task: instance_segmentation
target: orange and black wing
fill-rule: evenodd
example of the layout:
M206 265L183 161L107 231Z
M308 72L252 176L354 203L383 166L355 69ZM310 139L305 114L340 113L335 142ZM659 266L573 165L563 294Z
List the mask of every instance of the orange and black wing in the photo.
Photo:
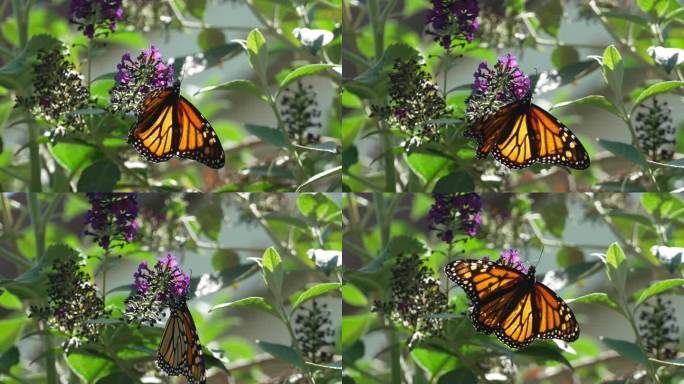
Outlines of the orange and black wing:
M499 139L508 126L517 118L519 107L521 102L514 102L503 107L495 113L487 118L476 122L466 131L465 136L474 138L478 145L476 152L478 158L486 158L488 154L494 150Z
M463 289L473 303L479 303L485 301L494 295L510 289L525 279L525 275L517 270L489 261L470 259L454 261L448 264L445 268L446 275Z
M178 128L177 157L192 159L200 162L212 168L222 168L225 163L225 155L221 144L212 126L192 104L182 96L179 96L176 112L176 116L178 124Z
M574 341L578 339L579 335L579 326L572 311L564 301L552 290L541 283L535 283L533 290L533 299L535 311L535 315L537 318L536 337L544 339L558 339L568 341Z
M172 307L170 317L164 330L158 351L157 360L158 366L169 375L175 376L184 375L190 384L204 384L206 380L205 375L205 365L200 342L196 330L194 322L185 302L182 302Z
M176 101L178 96L174 88L171 87L151 93L146 97L141 106L137 123L130 129L128 140L134 147L147 161L158 162L166 161L173 157L175 153L174 140L174 112Z
M483 121L475 123L469 134L477 138L478 144L477 154L480 159L490 153L500 162L510 168L518 169L530 166L535 162L559 165L577 169L587 169L590 164L589 156L580 142L570 130L549 113L527 100L520 100L507 105L502 108L493 115Z
M527 121L533 133L536 154L535 161L548 164L556 164L576 169L587 169L590 165L590 160L588 154L582 144L572 132L564 125L549 113L535 104L531 104L529 112L527 114Z

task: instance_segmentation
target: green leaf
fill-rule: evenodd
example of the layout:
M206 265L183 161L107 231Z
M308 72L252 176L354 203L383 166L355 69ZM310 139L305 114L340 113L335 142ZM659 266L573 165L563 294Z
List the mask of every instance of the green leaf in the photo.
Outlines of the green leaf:
M305 76L310 76L331 68L338 67L340 65L330 64L308 64L303 66L302 66L295 69L291 72L282 80L280 84L280 88L283 88L292 82Z
M627 275L627 266L625 262L625 256L623 251L617 243L614 243L609 246L605 259L607 269L607 273L609 278L619 292L622 294L625 290Z
M290 347L285 345L266 342L262 340L256 340L257 343L262 350L270 354L276 358L291 364L297 368L304 369L305 365L305 361L302 358L294 349Z
M218 309L229 308L235 309L238 308L252 308L261 310L274 316L277 318L281 318L281 316L274 308L265 298L261 297L249 297L241 299L232 302L224 303L213 306L209 311L210 312Z
M651 297L676 287L684 286L684 279L679 278L677 279L671 279L659 281L651 285L642 292L641 293L636 301L636 307L642 304Z
M341 174L342 170L342 165L320 172L314 175L297 187L296 192L300 192L303 188L313 183L326 178L336 175Z
M83 354L75 352L68 355L66 360L73 371L80 377L87 382L93 382L98 379L107 376L115 367L114 363L110 360L91 354Z
M206 8L206 0L186 0L185 2L189 13L196 18L203 21Z
M80 192L106 192L113 191L121 177L121 174L116 164L109 160L102 160L91 165L82 172L77 185L77 190Z
M617 303L610 298L606 293L596 292L598 293L592 293L585 295L572 299L566 300L567 303L574 303L597 304L602 305L614 310L617 312L622 314L622 311Z
M622 88L624 72L624 66L620 53L614 45L609 45L604 51L602 59L603 72L604 78L613 91L616 100L622 100Z
M354 80L356 82L368 85L373 86L388 79L387 75L398 59L406 59L417 56L418 52L415 49L406 44L400 43L396 43L388 46L385 50L382 57L378 59L374 65L366 71L358 75Z
M580 264L584 262L584 254L579 247L563 245L558 252L556 256L557 262L559 267L565 269L571 266Z
M422 367L426 371L430 373L430 376L436 376L443 372L447 372L455 368L456 368L456 362L452 355L444 352L418 347L411 351L411 355L418 365Z
M646 166L646 161L641 153L634 146L625 143L601 139L599 139L599 144L604 148L612 153L617 156L625 159L643 168L647 167Z
M438 193L468 192L475 189L474 181L468 173L464 171L457 171L440 178L436 183L433 192Z
M4 352L0 358L0 371L5 372L9 372L10 368L19 363L20 356L18 348L16 346L12 346L11 348Z
M273 293L278 301L282 296L282 286L284 278L284 272L280 255L273 247L269 247L265 252L262 259L262 268L265 282Z
M267 97L251 80L237 79L239 80L234 80L224 83L212 86L205 87L198 90L194 95L201 93L219 90L230 91L245 91L250 93L256 96L263 101L267 101Z
M342 323L340 339L340 343L343 350L345 350L356 342L366 331L371 321L372 315L368 313L361 313L363 314L345 315L342 319Z
M548 0L537 3L540 5L534 10L543 30L550 34L552 36L558 36L563 12L563 8L560 0Z
M448 372L443 375L438 379L437 384L450 384L454 383L465 384L477 384L478 380L476 374L469 369L465 367L461 367Z
M254 125L250 124L246 124L245 127L247 131L257 137L263 141L274 145L283 148L289 148L291 144L287 136L281 131L277 129L269 127Z
M633 105L632 111L639 105L649 98L659 94L667 92L674 89L684 87L684 81L667 81L661 82L651 85L640 93L634 102L634 107Z
M309 288L298 296L292 306L292 311L293 311L304 302L325 294L330 291L338 289L342 287L342 283L322 283Z
M555 67L559 70L570 65L577 63L579 60L579 53L576 48L566 45L562 45L564 46L559 46L554 49L551 55L551 61Z
M445 169L451 161L443 157L415 152L405 157L407 162L407 163L413 172L417 175L427 184L444 173Z
M368 307L368 300L365 294L358 288L354 285L347 283L341 288L342 298L344 302L350 305L360 307Z
M269 60L269 55L265 39L261 32L257 29L253 29L249 34L246 43L247 52L250 63L253 69L257 74L262 82L263 87L267 87L267 72Z
M213 253L211 263L214 270L221 271L229 268L233 268L240 265L240 259L239 254L235 251L231 249L225 248L219 248Z
M47 146L50 152L58 163L64 168L69 171L74 172L76 171L97 154L96 149L90 146L63 142L60 142L56 144Z
M554 109L564 107L571 105L589 106L603 109L621 118L622 114L614 104L613 102L604 96L600 95L589 95L584 97L574 100L562 102L554 105L551 109Z
M109 375L98 380L96 384L125 384L133 382L133 378L129 377L126 373L119 371L118 372L114 372Z
M531 345L520 350L515 353L517 355L523 355L532 357L543 361L547 361L549 360L559 362L572 369L572 367L568 360L564 357L559 348L546 344L540 344L538 345Z
M653 8L653 7L658 0L638 0L638 4L641 9L644 13L649 13Z
M5 351L9 349L16 341L19 336L22 332L27 321L26 316L22 314L22 316L18 317L8 318L0 320L0 329L4 330L0 334L0 351Z
M643 352L638 345L632 342L603 337L601 337L602 342L607 346L617 352L621 355L627 358L637 362L643 365L648 365L648 358Z
M0 307L10 310L21 310L23 307L21 302L19 298L13 294L7 291L0 291Z
M204 52L209 51L226 43L226 38L222 30L215 28L203 28L198 35L197 40L198 47Z

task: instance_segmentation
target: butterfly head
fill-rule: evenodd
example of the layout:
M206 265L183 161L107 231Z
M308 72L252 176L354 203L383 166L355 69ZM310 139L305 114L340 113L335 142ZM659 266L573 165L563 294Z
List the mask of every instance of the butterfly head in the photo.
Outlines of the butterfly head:
M536 269L534 265L533 265L531 266L530 266L527 272L527 277L531 279L535 279L536 271Z

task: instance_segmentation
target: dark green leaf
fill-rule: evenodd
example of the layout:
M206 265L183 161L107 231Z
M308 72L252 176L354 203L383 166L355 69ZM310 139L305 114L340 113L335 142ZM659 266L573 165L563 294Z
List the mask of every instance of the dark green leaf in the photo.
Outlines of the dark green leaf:
M262 340L257 340L257 343L262 350L272 355L278 359L282 360L293 365L298 368L303 369L305 366L305 362L302 358L294 349L290 347L285 345L266 342Z
M237 252L231 249L221 248L216 250L212 256L212 267L216 270L220 271L229 268L237 267L240 263L240 258Z
M474 181L468 173L464 171L457 171L440 178L436 183L433 192L438 193L468 192L473 191L475 188Z
M557 254L557 260L558 266L564 269L577 264L584 262L584 254L580 248L573 246L567 246L563 245Z
M601 339L605 345L616 351L621 355L632 360L644 365L648 365L648 358L643 352L638 345L632 342L603 337Z
M186 4L188 12L193 16L200 20L203 20L205 12L206 6L206 0L186 0Z
M535 9L535 13L540 22L541 28L552 36L557 36L559 31L563 12L563 8L560 0L545 0L538 3L538 5Z
M245 129L250 133L257 137L263 141L274 145L283 148L290 148L290 142L287 136L281 131L277 129L269 127L254 125L250 124L246 124Z
M476 374L469 369L464 367L462 367L448 372L441 376L437 382L437 384L451 384L455 383L464 384L477 384L478 382Z
M80 192L108 192L113 191L120 179L121 175L117 165L113 162L109 160L102 160L91 165L82 172L77 185L77 190Z
M579 54L576 48L571 46L563 45L564 46L559 46L554 49L551 56L551 60L554 66L559 70L573 64L577 63L579 60Z
M545 361L549 360L559 362L572 369L572 367L568 360L563 356L560 349L554 345L544 344L540 344L536 345L531 345L520 350L515 354L529 356L540 360Z
M641 153L633 146L629 144L607 140L599 139L599 144L604 148L619 157L621 157L641 167L646 168L646 161Z
M18 348L16 346L12 346L11 348L4 352L0 358L0 371L7 372L11 369L10 368L19 363L19 359L20 357Z
M96 384L126 384L131 383L133 379L123 372L115 372L109 375L98 380Z
M222 30L215 28L204 28L199 32L197 39L198 47L204 52L209 51L218 47L226 43L226 38Z

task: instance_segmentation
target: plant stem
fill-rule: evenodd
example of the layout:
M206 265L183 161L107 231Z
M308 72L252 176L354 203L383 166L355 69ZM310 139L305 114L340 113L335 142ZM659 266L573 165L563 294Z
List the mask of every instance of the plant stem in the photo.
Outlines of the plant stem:
M31 176L30 181L30 186L29 190L32 192L42 192L41 174L40 149L37 141L38 137L37 126L32 122L28 122L29 140L30 164L30 172Z
M292 341L292 345L299 355L304 359L304 355L295 336L294 331L291 324L291 319L287 312L280 302L278 304L281 308L282 314L281 312L282 319L290 335ZM307 380L310 384L315 384L312 373L310 372L309 367L305 365L305 369L302 369Z
M87 54L87 87L89 91L90 89L91 81L92 75L91 77L92 69L92 39L88 39Z
M43 256L45 249L45 233L41 218L41 213L40 204L38 200L38 195L35 193L28 193L28 199L29 211L34 232L35 241L36 247L36 257L40 258Z
M390 331L389 340L390 338L391 371L392 383L402 383L401 372L401 356L400 345L398 339L396 330L392 324L388 325Z
M52 384L58 384L56 365L56 360L54 352L54 342L52 336L49 332L49 328L41 323L40 326L41 330L44 332L43 337L43 342L45 357L45 363L46 375L47 383Z
M28 40L28 21L27 17L28 9L28 5L25 10L23 6L21 0L13 0L13 9L16 19L18 27L19 43L19 47L22 49L26 47Z
M389 130L384 120L378 120L379 128L382 132L385 173L385 191L393 193L396 189L396 171L394 165L395 158L392 149L392 142ZM374 51L375 60L378 61L383 56L384 50L384 31L385 27L384 22L386 19L380 11L379 0L368 0L368 9L369 17L373 33Z

